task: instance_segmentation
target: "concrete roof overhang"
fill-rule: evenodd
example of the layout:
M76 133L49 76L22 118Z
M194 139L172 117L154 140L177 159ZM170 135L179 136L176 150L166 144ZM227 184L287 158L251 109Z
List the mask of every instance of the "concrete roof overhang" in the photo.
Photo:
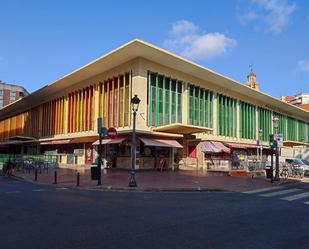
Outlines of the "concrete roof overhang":
M276 98L262 92L253 89L247 86L193 62L176 55L168 51L138 39L135 39L127 43L78 69L47 85L41 88L29 95L5 107L0 110L0 120L20 113L45 102L51 95L56 94L69 87L77 83L104 72L131 60L136 58L141 57L162 65L182 72L210 82L215 85L252 98L257 99L265 103L266 107L282 110L289 114L304 119L305 121L309 120L309 112L300 108L284 102Z
M164 132L179 134L187 135L190 134L199 133L208 131L212 131L214 129L205 127L190 125L186 125L178 123L174 123L176 124L172 124L156 127L155 127L152 129L153 131Z

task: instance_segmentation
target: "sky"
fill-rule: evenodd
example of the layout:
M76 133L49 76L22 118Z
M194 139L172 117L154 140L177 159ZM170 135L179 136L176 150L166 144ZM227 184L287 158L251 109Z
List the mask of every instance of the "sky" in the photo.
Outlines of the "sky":
M0 0L1 15L0 24L0 81L23 85L30 93L54 81L119 46L135 38L141 39L166 49L240 82L246 82L246 77L252 66L262 91L277 97L284 95L294 95L301 92L309 92L309 0L254 0L180 1L162 1L158 0L152 1L131 1L57 0L50 1L38 0Z

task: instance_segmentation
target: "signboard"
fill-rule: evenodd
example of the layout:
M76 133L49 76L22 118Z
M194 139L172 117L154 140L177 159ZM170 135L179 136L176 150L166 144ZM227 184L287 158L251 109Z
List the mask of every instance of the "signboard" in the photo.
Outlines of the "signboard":
M85 158L86 164L92 164L93 160L93 148L91 144L85 144Z
M84 149L74 149L74 152L72 152L76 155L83 155L84 153Z
M282 147L283 145L283 134L277 134L277 143L279 147Z
M107 132L107 136L108 134L109 138L114 139L117 135L117 130L115 129L116 128L110 127Z

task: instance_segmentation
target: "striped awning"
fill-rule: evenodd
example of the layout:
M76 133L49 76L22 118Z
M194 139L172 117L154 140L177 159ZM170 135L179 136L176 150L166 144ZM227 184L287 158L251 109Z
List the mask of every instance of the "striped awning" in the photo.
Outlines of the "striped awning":
M183 148L183 147L180 143L175 140L167 139L157 139L143 138L139 138L145 145L145 146L162 147L170 147L179 148Z
M110 138L104 139L102 141L102 145L109 144L118 144L122 143L126 138L127 140L127 137L119 137L121 138L109 139ZM99 140L98 140L96 141L91 145L99 145Z
M230 149L223 145L223 143L216 141L206 141L201 143L201 148L202 152L209 154L213 154L228 153L228 155L231 151Z
M257 145L250 144L234 143L225 143L229 148L236 149L256 149L257 147Z

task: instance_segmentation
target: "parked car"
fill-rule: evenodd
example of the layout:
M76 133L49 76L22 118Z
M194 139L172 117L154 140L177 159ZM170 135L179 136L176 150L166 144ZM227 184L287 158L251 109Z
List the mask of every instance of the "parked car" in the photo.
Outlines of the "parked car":
M304 167L306 165L301 159L297 158L289 158L291 159L286 159L285 161L286 163L291 165L292 166Z
M290 159L286 159L287 166L290 168L290 172L289 173L291 176L302 177L305 175L309 175L309 168L307 168L307 166L301 159L297 158L292 158Z
M304 174L305 176L309 176L309 161L302 159L300 160L305 164L304 167Z

